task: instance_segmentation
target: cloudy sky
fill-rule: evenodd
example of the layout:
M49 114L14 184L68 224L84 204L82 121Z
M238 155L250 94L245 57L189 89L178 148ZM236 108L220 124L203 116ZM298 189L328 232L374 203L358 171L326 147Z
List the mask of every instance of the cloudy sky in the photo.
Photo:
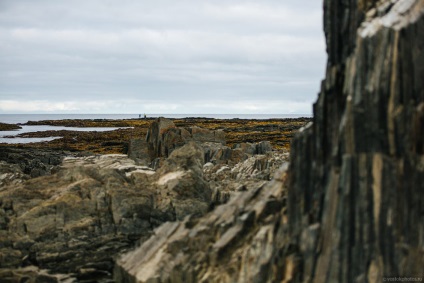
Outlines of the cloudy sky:
M322 27L322 1L312 0L264 0L260 1L238 0L164 0L146 1L124 0L0 0L0 113L141 113L184 114L286 114L290 113L305 114L311 113L311 104L316 98L320 83L324 73L326 55Z

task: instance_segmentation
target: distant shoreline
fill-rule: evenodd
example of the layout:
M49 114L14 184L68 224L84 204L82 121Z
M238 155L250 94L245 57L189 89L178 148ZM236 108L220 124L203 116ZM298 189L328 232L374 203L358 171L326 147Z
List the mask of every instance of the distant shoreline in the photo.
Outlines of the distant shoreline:
M69 119L73 120L100 119L123 120L132 119L139 119L141 114L141 119L143 119L145 113L141 113L137 114L0 114L0 122L11 124L23 124L29 121L54 120L64 120ZM159 117L163 117L171 119L235 119L258 120L279 119L302 118L300 117L312 118L312 114L146 114L148 119L154 119Z
M15 137L23 139L40 139L40 142L28 143L14 143L5 141L0 146L33 147L77 151L88 151L101 154L110 153L126 153L129 142L133 139L143 139L151 122L157 118L149 118L113 119L73 119L43 120L21 123L25 131ZM212 130L221 129L226 133L226 138L229 146L239 143L248 142L252 143L269 140L275 149L285 151L289 150L291 138L298 129L313 119L305 117L292 118L246 119L235 118L229 119L204 118L200 117L191 117L180 119L172 119L178 127L189 127L196 126ZM97 131L96 128L109 128L118 128L110 131ZM0 136L4 140L9 134L0 131ZM28 131L28 127L38 127L36 131ZM61 127L56 130L52 126ZM51 137L59 137L52 140ZM75 127L67 129L65 127Z

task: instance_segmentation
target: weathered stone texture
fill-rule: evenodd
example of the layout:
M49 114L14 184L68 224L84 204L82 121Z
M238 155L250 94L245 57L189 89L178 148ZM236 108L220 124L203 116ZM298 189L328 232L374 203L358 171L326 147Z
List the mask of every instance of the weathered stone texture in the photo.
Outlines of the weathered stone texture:
M405 1L380 1L364 15L356 6L356 1L346 1L349 8L340 12L341 3L337 1L326 1L326 29L329 58L326 77L317 102L314 106L314 123L295 138L292 149L290 190L288 194L290 238L297 239L296 246L301 246L304 235L312 225L320 227L317 244L307 251L301 251L300 255L309 266L302 279L317 282L381 282L383 276L423 277L424 260L424 213L422 209L424 202L424 164L422 134L424 127L422 116L424 97L424 50L424 1Z
M153 228L164 222L183 218L190 214L199 216L206 213L211 203L211 191L207 182L202 179L202 150L196 145L188 144L174 151L159 173L149 168L135 165L133 160L124 155L91 156L83 158L66 158L58 173L31 179L1 187L0 192L0 281L18 272L15 267L33 265L55 272L72 273L79 280L89 279L93 281L108 277L113 266L113 256L126 250L142 237L149 236Z

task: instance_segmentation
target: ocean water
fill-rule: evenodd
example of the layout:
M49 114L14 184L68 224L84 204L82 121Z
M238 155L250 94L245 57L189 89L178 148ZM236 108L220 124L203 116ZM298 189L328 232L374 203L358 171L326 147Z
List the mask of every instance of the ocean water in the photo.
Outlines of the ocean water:
M21 123L25 123L28 121L53 120L74 119L138 119L141 114L0 114L0 122L14 124ZM220 119L230 119L234 118L245 119L269 119L288 118L311 117L311 114L147 114L147 117L183 118L192 117L200 117Z
M28 126L22 125L21 129L6 131L0 131L0 143L8 143L8 144L27 143L49 141L56 139L61 138L60 136L54 137L32 138L26 138L16 137L17 135L25 133L43 131L58 131L62 130L77 131L112 131L120 128L118 127L70 127L56 126L40 125Z
M125 119L138 119L140 114L0 114L0 122L12 124L23 124L29 121L53 120L74 119L112 119L116 120ZM61 137L28 138L15 137L18 135L23 133L52 130L55 131L63 130L78 131L112 131L120 128L112 127L101 127L90 128L51 126L46 125L32 126L21 125L22 129L10 131L0 131L0 143L6 143L11 144L50 141ZM245 119L269 119L288 118L311 117L311 115L293 114L150 114L146 117L186 118L189 117L200 117L220 119L230 119L234 118Z

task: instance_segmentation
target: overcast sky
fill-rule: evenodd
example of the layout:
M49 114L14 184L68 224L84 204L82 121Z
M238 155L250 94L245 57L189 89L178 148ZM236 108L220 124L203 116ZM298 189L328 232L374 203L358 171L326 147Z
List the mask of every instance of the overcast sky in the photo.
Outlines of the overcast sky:
M201 114L286 114L291 113L310 114L325 70L325 47L322 29L322 1L312 0L265 0L259 1L237 0L157 0L153 1L107 0L0 0L0 113L126 113Z

